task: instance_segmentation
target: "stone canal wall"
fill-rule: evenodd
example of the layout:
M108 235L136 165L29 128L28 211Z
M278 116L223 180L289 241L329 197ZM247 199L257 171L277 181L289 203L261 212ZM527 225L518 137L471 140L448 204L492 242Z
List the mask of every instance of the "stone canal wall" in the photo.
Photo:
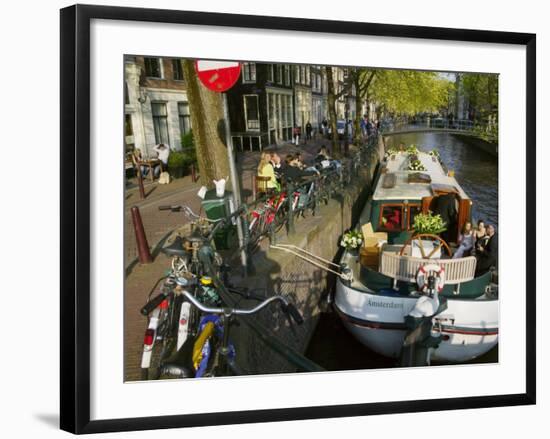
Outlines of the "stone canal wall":
M457 137L464 142L474 147L482 150L498 158L498 144L494 143L488 142L480 138L472 136L459 134L451 134Z
M266 239L264 247L252 257L255 273L246 283L257 288L266 288L268 295L281 294L291 299L303 315L305 322L300 326L289 323L285 315L280 312L278 305L274 305L267 311L261 313L255 317L266 327L271 329L280 340L300 353L304 353L315 329L328 292L334 288L335 276L296 256L282 251L270 248ZM315 216L306 213L306 218L297 218L295 225L295 233L288 237L284 231L278 232L277 244L292 244L326 259L337 261L342 252L339 243L341 235L355 224L370 192L370 184L375 168L379 161L380 151L378 146L367 149L363 156L364 163L353 180L343 193L334 195L326 206L323 202ZM297 368L279 354L270 349L266 344L246 326L242 324L234 330L234 339L238 352L238 364L248 372L271 373L293 372Z

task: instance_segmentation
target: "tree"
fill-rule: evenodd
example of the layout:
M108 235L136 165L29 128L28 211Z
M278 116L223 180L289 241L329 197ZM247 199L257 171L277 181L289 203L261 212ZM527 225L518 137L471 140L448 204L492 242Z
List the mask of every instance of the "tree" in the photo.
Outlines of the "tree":
M375 79L371 85L370 98L375 100L378 104L383 106L386 111L413 114L420 112L434 112L447 105L447 100L449 87L453 86L452 82L445 79L435 72L431 72L407 70L377 70L375 73Z
M466 73L461 73L461 79L463 82L463 91L467 98L471 108L474 109L478 118L485 119L490 116L498 116L498 75L494 74Z
M336 106L337 96L336 94L332 66L326 66L327 83L328 85L327 94L328 110L330 122L332 142L332 149L333 153L337 156L341 153L340 146L337 129L337 121Z
M191 122L201 184L211 187L214 179L218 180L229 176L229 166L224 134L223 104L221 94L209 90L200 83L195 70L193 60L184 60L183 65L184 76L186 80L187 95L192 116Z

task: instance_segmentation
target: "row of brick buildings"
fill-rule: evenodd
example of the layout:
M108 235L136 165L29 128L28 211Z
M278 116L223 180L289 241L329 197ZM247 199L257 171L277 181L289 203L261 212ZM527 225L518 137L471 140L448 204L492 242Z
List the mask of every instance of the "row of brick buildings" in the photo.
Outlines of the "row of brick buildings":
M260 149L268 145L291 140L293 125L300 126L304 133L307 122L311 123L314 130L318 129L324 119L328 119L327 100L328 87L325 67L313 65L274 64L249 62L242 65L241 76L235 86L227 92L230 115L231 133L236 150ZM126 56L125 61L125 145L127 151L138 148L146 155L151 154L153 146L159 143L166 143L175 149L179 149L181 136L190 130L192 114L190 114L182 65L183 60L179 58L169 58L134 56ZM336 108L338 119L354 118L356 114L354 89L338 98ZM343 90L347 72L345 68L333 67L333 77L336 92Z

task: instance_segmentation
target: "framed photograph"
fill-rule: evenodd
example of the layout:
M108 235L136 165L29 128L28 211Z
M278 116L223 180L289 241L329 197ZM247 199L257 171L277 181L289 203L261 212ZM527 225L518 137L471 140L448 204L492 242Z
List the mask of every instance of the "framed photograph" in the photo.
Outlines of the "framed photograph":
M535 80L536 38L534 34L198 12L77 5L61 9L61 428L74 434L535 404L536 325Z

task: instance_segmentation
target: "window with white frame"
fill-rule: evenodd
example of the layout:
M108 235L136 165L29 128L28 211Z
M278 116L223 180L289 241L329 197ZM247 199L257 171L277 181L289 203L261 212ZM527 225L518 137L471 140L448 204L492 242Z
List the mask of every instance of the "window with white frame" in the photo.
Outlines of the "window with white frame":
M256 80L256 63L243 63L243 82L255 82Z
M259 114L258 95L244 95L243 97L244 101L245 115L246 129L248 130L259 131L260 127Z
M311 67L307 66L305 68L305 83L306 85L310 85L310 68Z
M146 76L152 78L163 78L161 60L160 58L144 57L145 73Z
M168 123L166 103L162 102L151 102L152 110L153 122L154 128L155 140L156 144L164 143L165 144L169 144Z
M178 102L178 112L180 131L180 135L188 134L191 129L190 115L189 104L188 102Z
M267 70L268 76L267 74L267 79L269 82L273 82L274 78L274 65L272 64L268 64L267 66Z

